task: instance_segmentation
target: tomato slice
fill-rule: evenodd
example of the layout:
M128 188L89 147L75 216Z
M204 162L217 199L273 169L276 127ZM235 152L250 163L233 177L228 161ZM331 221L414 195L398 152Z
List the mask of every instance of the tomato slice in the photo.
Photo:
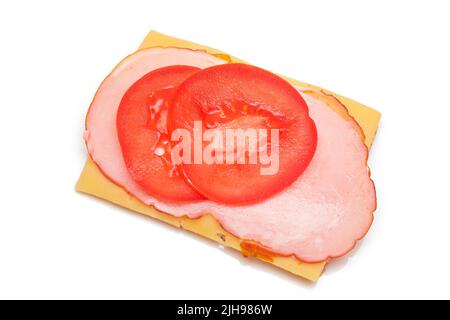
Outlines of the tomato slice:
M178 65L160 68L149 73L133 84L125 94L118 109L116 122L118 136L126 166L132 178L149 194L162 199L172 201L183 201L203 199L201 195L185 182L172 162L170 156L171 148L167 128L167 113L173 94L180 83L200 69L195 67Z
M254 202L270 197L288 186L302 174L310 162L315 152L317 141L317 133L315 125L309 114L307 105L297 90L280 77L262 69L244 64L225 64L204 69L194 74L181 84L174 95L168 117L169 134L173 134L176 129L186 129L192 138L191 147L194 151L190 163L184 161L181 166L186 179L202 194L213 201L231 204L242 204ZM254 128L258 134L256 138L258 142L257 147L250 147L250 140L243 140L245 148L237 148L238 140L234 138L230 140L226 139L227 129L241 129L241 133ZM211 140L201 142L202 162L195 158L195 148L198 148L199 128L203 135L209 128L222 133L222 140L216 140L215 148L211 148ZM260 151L261 145L268 155L275 155L272 162L258 153L256 163L249 161L256 151ZM205 150L211 151L211 155L216 161L204 161ZM271 136L278 131L278 142L274 140L276 136ZM223 159L231 154L230 162ZM262 174L264 167L267 173Z

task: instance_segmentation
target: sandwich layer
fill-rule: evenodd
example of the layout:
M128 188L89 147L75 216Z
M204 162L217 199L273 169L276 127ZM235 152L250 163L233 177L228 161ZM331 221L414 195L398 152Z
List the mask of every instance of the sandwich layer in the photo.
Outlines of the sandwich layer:
M134 210L150 215L179 227L185 228L225 244L241 251L247 255L254 255L263 260L268 260L274 264L311 280L316 280L326 263L319 263L307 264L292 256L288 256L293 252L285 251L280 246L278 252L287 255L283 257L273 253L273 245L260 240L254 241L254 237L243 234L228 223L226 230L232 229L233 233L240 235L237 237L225 231L223 227L228 222L217 216L212 217L199 207L195 210L190 211L189 217L184 216L186 213L185 208L178 212L173 207L159 208L172 214L180 214L179 218L173 217L157 211L150 207L144 205L135 199L129 196L121 189L104 178L92 162L88 160L85 170L77 186L78 190L98 196ZM346 106L350 112L359 122L364 130L367 145L369 146L373 138L380 114L372 110L349 100L341 99L347 102ZM144 44L148 45L153 39L153 43L158 46L173 45L195 49L205 49L176 39L166 37L156 33L151 33ZM320 104L330 104L324 100L315 107L316 112L333 112L328 107L321 109ZM361 225L370 225L371 214L365 216L364 221L360 221ZM306 86L306 84L296 82L292 84ZM310 100L317 101L310 93ZM370 190L370 182L365 188ZM215 50L210 53L219 54ZM303 96L309 96L306 91ZM304 260L310 259L305 255ZM222 54L221 58L228 58ZM349 240L348 247L352 246ZM358 130L352 130L354 134ZM349 238L355 238L354 234ZM206 207L207 211L212 208ZM325 99L327 95L322 95ZM339 108L338 104L334 107Z

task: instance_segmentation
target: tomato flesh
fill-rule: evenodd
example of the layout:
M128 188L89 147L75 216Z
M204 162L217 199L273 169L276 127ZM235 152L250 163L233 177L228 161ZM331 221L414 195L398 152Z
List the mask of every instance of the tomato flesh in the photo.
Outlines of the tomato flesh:
M313 157L317 143L317 132L314 122L309 116L307 105L297 90L281 78L265 70L245 64L225 64L204 69L194 74L181 84L174 95L168 117L169 135L179 128L188 130L194 138L197 124L201 122L202 133L211 128L222 133L225 138L227 129L256 129L266 130L268 136L262 141L258 135L257 140L266 146L267 150L278 147L278 170L270 175L262 174L262 167L267 167L268 163L249 163L253 154L248 150L239 150L235 148L236 140L230 144L224 140L221 147L213 151L233 151L235 162L198 163L194 161L182 164L181 168L187 180L202 194L213 201L230 204L242 204L256 202L274 195L294 182L305 170ZM273 129L278 132L278 143L271 140ZM209 141L201 141L203 151L208 147ZM191 147L195 150L195 142L193 138ZM239 158L243 159L241 163L237 162Z
M203 196L190 186L180 175L177 168L173 164L170 156L171 148L167 128L167 114L174 92L183 81L200 69L189 66L169 66L152 71L133 84L124 95L119 107L116 120L118 136L126 166L132 178L149 194L162 199L172 201L186 201L203 199Z

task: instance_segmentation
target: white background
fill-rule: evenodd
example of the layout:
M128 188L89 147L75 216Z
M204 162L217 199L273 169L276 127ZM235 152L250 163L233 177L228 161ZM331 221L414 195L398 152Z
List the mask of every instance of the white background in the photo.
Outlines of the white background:
M222 1L2 1L0 5L0 165L0 298L366 298L450 298L450 196L449 192L450 62L450 9L448 1ZM75 192L74 187L87 154L82 141L83 119L97 86L119 60L135 49L150 29L216 47L267 69L334 90L381 110L383 117L370 160L379 200L375 223L368 236L350 256L331 263L318 283L314 285L256 261L243 259L236 253L149 219Z

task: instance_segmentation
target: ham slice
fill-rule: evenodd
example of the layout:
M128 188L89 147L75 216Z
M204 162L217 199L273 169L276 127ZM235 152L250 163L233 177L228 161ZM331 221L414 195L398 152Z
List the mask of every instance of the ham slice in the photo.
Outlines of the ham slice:
M244 206L229 206L207 201L184 204L162 202L147 194L131 179L124 164L116 131L116 114L121 97L130 86L145 74L157 68L169 65L182 64L203 68L226 62L203 52L182 49L166 48L141 50L124 60L101 85L87 115L85 138L90 156L106 176L143 202L171 215L197 218L205 214L210 214L221 223L222 227L241 239L253 241L279 255L294 256L305 262L318 262L344 255L353 248L356 242L366 234L372 222L376 204L375 189L367 167L368 152L360 128L348 114L346 110L334 97L306 89L298 88L309 107L310 115L316 124L318 133L318 143L316 152L308 168L292 185L278 194L257 204Z

